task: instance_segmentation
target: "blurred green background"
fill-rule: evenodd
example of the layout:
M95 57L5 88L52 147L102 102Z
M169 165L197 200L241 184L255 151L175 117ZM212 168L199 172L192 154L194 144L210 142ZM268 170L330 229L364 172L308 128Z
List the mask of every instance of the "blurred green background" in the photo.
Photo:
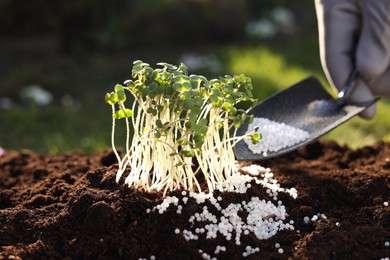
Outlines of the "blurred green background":
M255 88L255 96L262 99L301 80L310 75L315 75L328 87L320 65L318 52L317 31L313 0L277 0L273 1L237 0L117 0L111 1L93 0L64 1L36 0L29 1L1 0L0 8L0 147L17 150L26 148L42 153L55 153L75 150L97 152L110 146L111 117L110 108L104 101L104 95L117 83L121 83L130 77L130 69L134 60L140 59L153 65L161 61L177 64L184 61L192 73L202 74L210 78L228 74L245 74L252 78ZM355 148L381 140L390 141L390 122L386 113L390 111L390 100L382 98L379 103L379 113L371 122L355 118L324 137Z

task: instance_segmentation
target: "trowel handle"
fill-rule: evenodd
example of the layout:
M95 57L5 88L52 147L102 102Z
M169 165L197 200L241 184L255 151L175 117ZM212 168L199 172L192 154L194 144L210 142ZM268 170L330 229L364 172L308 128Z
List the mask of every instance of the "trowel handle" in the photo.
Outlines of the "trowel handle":
M356 84L356 80L358 76L358 72L355 67L350 74L342 90L339 92L338 97L337 103L341 106L345 105L347 102L347 100L351 93L353 89Z

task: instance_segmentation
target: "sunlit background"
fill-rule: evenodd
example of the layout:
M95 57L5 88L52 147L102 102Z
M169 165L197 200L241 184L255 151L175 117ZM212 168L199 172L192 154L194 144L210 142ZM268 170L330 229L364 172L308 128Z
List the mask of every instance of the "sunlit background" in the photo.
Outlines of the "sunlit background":
M210 78L230 74L245 74L252 78L255 88L255 96L262 99L311 75L318 77L325 86L329 88L319 62L316 20L313 0L262 1L256 0L118 0L111 1L97 0L60 1L42 0L23 1L13 0L1 0L0 6L0 147L7 149L29 149L42 153L54 153L76 150L91 152L100 151L110 146L111 109L104 101L104 95L117 83L121 83L130 77L132 62L139 59L154 65L161 61L177 64L183 61L189 68L191 73L202 74ZM368 121L355 118L324 137L355 148L365 145L370 145L379 140L390 141L389 98L379 101L379 112L374 120Z

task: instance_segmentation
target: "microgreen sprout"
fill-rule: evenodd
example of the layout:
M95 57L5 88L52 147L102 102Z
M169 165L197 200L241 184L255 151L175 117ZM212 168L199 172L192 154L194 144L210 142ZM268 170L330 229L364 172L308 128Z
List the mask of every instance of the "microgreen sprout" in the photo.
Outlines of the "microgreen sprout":
M167 191L181 188L193 191L202 191L198 179L201 175L205 180L210 191L220 188L224 180L236 172L236 167L233 146L244 137L235 137L235 131L246 120L253 121L253 117L248 117L247 113L256 101L252 96L252 86L250 78L244 75L226 76L211 80L199 75L188 75L187 67L183 64L176 66L165 63L157 63L161 68L154 69L148 64L141 61L134 61L132 71L132 78L114 87L114 91L106 94L105 100L112 108L113 119L112 128L112 146L119 163L116 179L118 182L126 170L130 166L130 171L124 182L130 186L148 190ZM126 151L122 158L115 148L115 135L116 123L117 119L124 119L127 128ZM251 133L245 136L256 142L262 137L259 133ZM134 101L129 108L126 103L128 93L133 97ZM130 130L133 126L133 135L130 139ZM248 109L242 109L244 103Z

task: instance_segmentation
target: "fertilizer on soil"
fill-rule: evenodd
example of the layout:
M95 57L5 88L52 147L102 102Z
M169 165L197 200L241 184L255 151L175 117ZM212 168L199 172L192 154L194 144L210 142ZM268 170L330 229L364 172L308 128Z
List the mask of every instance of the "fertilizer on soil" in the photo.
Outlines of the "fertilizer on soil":
M239 170L262 181L266 176L269 180L266 188L253 180L234 187L235 192L215 190L212 194L217 203L211 204L212 198L193 197L188 191L168 191L167 196L176 197L178 205L174 206L175 200L160 214L157 208L165 198L161 192L150 193L130 188L122 181L119 185L115 179L118 167L114 153L110 150L97 154L70 153L41 155L28 151L6 151L0 158L0 259L200 259L204 258L237 259L389 259L390 251L390 155L390 144L382 142L356 150L330 142L323 141L304 146L291 153L262 162L263 170L257 175L259 167L246 167L254 162L248 161L238 161ZM218 224L224 216L228 224L250 222L245 208L254 197L271 202L276 209L284 205L288 216L282 223L294 226L294 230L283 229L269 239L258 239L253 231L241 228L240 245L236 244L237 231L232 230L230 241L218 230L216 239L206 239L206 224L216 227L215 223L202 221L205 210L216 217ZM227 218L221 211L233 208L230 204L241 207L242 211L237 211L240 218ZM269 224L277 222L276 217L264 216L258 221ZM198 240L185 240L184 229L198 236ZM292 197L294 190L285 189L293 187L300 191L297 198ZM274 188L285 188L279 191L274 201ZM271 176L267 168L271 169L275 176ZM274 184L270 179L278 179ZM206 182L202 180L201 185L205 186ZM217 209L219 203L221 210Z
M269 239L282 230L294 230L293 221L285 221L288 215L282 201L278 199L278 192L288 193L293 198L297 198L297 192L295 188L285 189L280 187L269 168L265 168L258 165L251 165L242 168L243 171L253 176L239 174L234 175L227 179L221 192L239 193L244 194L253 185L260 185L264 187L269 197L269 200L261 199L257 197L252 197L248 200L244 200L239 203L231 203L224 207L220 204L222 198L211 193L199 193L182 191L181 198L174 196L167 196L160 205L155 206L152 210L148 209L146 213L157 212L163 215L171 205L177 208L176 212L179 216L189 199L194 199L199 206L199 210L188 219L189 227L181 230L177 228L172 231L176 234L182 234L186 241L202 239L210 240L222 236L227 241L233 240L237 246L241 245L243 236L254 235L261 240ZM219 252L229 250L224 247L218 245L214 252L214 257L206 253L202 250L199 251L203 259L214 259ZM241 256L246 257L259 252L259 248L247 245ZM283 249L279 248L278 252L283 254Z

